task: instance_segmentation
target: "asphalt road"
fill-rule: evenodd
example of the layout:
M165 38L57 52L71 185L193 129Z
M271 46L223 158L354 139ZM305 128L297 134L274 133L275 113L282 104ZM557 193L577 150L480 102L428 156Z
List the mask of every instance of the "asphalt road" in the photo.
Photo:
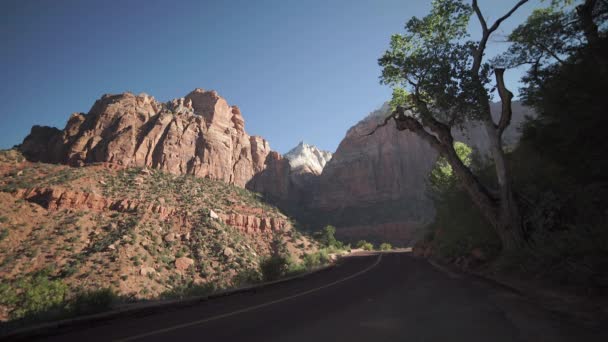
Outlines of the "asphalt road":
M465 341L608 341L607 326L585 325L565 316L543 310L516 294L470 277L438 270L426 261L412 257L405 253L351 257L335 268L314 274L306 278L275 285L253 292L242 293L197 304L189 307L169 309L160 313L144 314L97 323L93 326L80 328L42 339L50 341L302 341L310 342L331 341Z

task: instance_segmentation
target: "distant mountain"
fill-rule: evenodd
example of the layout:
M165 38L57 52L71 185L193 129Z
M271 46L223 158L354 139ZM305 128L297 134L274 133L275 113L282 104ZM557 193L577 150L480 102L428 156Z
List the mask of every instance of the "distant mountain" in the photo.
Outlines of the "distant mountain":
M419 236L419 231L432 221L434 216L433 202L428 198L427 177L437 158L437 152L417 136L409 131L397 131L393 122L379 129L371 136L366 135L391 112L388 104L384 104L381 108L373 112L348 130L345 137L319 177L315 179L316 185L307 187L313 191L309 205L308 217L321 223L333 223L338 229L338 236L350 240L366 239L378 241L389 241L401 244L408 244ZM466 124L464 130L454 132L455 139L464 142L477 149L481 155L488 156L489 141L485 130L477 124ZM513 105L513 119L504 136L505 145L517 144L520 134L518 129L525 117L534 113L516 101ZM494 104L492 108L495 119L498 115L499 105Z
M292 172L299 173L311 173L317 175L321 174L325 165L332 159L332 152L320 150L315 146L306 144L304 142L300 142L297 146L283 156L288 159Z

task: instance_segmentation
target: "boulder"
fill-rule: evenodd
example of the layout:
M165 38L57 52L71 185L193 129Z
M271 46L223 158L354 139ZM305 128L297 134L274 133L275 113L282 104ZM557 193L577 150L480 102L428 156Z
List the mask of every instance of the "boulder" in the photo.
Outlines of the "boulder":
M233 249L229 247L225 247L223 251L223 255L228 258L234 255L234 253Z
M176 269L181 270L187 270L190 266L194 264L194 260L190 258L186 257L180 257L175 260L175 265Z
M174 242L176 239L176 234L174 233L169 233L164 236L164 241L169 242Z
M152 267L147 267L143 266L145 267L141 267L140 271L140 275L145 276L147 276L149 274L156 274L156 270Z

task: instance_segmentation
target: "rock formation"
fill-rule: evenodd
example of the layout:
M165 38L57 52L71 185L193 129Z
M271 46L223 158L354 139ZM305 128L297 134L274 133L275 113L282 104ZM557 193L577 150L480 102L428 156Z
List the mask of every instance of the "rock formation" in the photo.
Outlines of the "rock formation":
M239 108L230 105L214 91L196 89L183 98L161 103L146 94L136 95L129 93L106 95L96 101L88 114L74 113L64 129L35 126L19 148L29 160L74 165L101 163L118 167L134 167L155 168L174 174L186 174L219 180L262 193L265 199L280 205L315 229L327 223L337 225L339 237L354 240L360 238L406 244L416 237L416 231L432 221L434 209L427 195L426 178L438 155L434 150L412 133L396 131L393 121L370 136L366 135L388 114L389 108L386 104L349 129L334 155L302 142L284 156L271 150L267 141L260 137L250 136L244 131L244 120ZM455 131L455 138L476 148L483 155L487 152L488 140L483 128L470 124L463 132ZM512 124L505 132L505 143L512 144L518 140L517 128L531 111L514 102ZM244 230L275 228L275 224L252 221L246 217L222 217L238 226L250 221L253 226L242 226ZM98 202L96 198L85 198L83 203ZM138 204L123 203L114 205L130 206ZM50 196L46 193L35 196Z
M114 95L105 95L94 104L88 114L76 113L71 116L64 130L35 126L21 146L21 151L31 160L79 165L101 162L115 163L125 166L150 167L159 169L175 174L188 174L220 180L243 187L256 174L265 168L270 149L268 142L262 138L248 135L244 129L244 120L238 107L230 105L214 91L196 89L184 98L162 103L145 94L136 95L129 93Z
M316 146L305 144L304 142L300 142L297 146L283 156L288 159L292 172L297 174L306 173L317 175L321 174L327 162L333 157L331 152L319 150Z

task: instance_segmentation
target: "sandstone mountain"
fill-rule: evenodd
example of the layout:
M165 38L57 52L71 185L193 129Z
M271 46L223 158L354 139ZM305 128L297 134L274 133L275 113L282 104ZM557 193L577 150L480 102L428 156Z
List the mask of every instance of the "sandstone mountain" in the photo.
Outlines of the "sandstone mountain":
M322 173L323 169L332 157L332 152L319 150L316 146L305 144L304 142L300 142L297 146L283 156L289 160L290 167L293 173L308 173L316 175L320 175Z
M313 193L309 206L309 212L304 215L309 219L335 224L338 229L338 236L350 240L367 239L375 241L389 241L400 244L408 244L420 236L419 232L434 218L433 205L428 196L427 187L427 177L437 158L437 153L426 143L410 132L406 131L397 131L392 121L386 126L379 129L371 136L367 135L389 114L390 108L385 103L380 109L372 113L348 130L345 137L319 177L315 179L316 185L309 187ZM456 139L467 143L479 151L481 155L488 157L488 138L484 130L477 125L469 124L464 131L454 131ZM516 102L513 107L514 114L511 126L505 132L505 144L515 144L519 137L518 128L523 121L525 116L534 114L529 109ZM498 115L499 106L496 104L492 107L494 115Z
M19 148L31 160L77 166L99 162L106 162L131 167L151 167L175 174L187 174L219 180L243 187L257 173L263 170L270 151L268 142L261 137L249 136L244 129L244 120L238 107L230 105L214 91L196 89L183 98L162 104L146 94L135 95L130 93L115 95L105 95L95 103L87 114L76 113L71 116L64 130L35 126Z

